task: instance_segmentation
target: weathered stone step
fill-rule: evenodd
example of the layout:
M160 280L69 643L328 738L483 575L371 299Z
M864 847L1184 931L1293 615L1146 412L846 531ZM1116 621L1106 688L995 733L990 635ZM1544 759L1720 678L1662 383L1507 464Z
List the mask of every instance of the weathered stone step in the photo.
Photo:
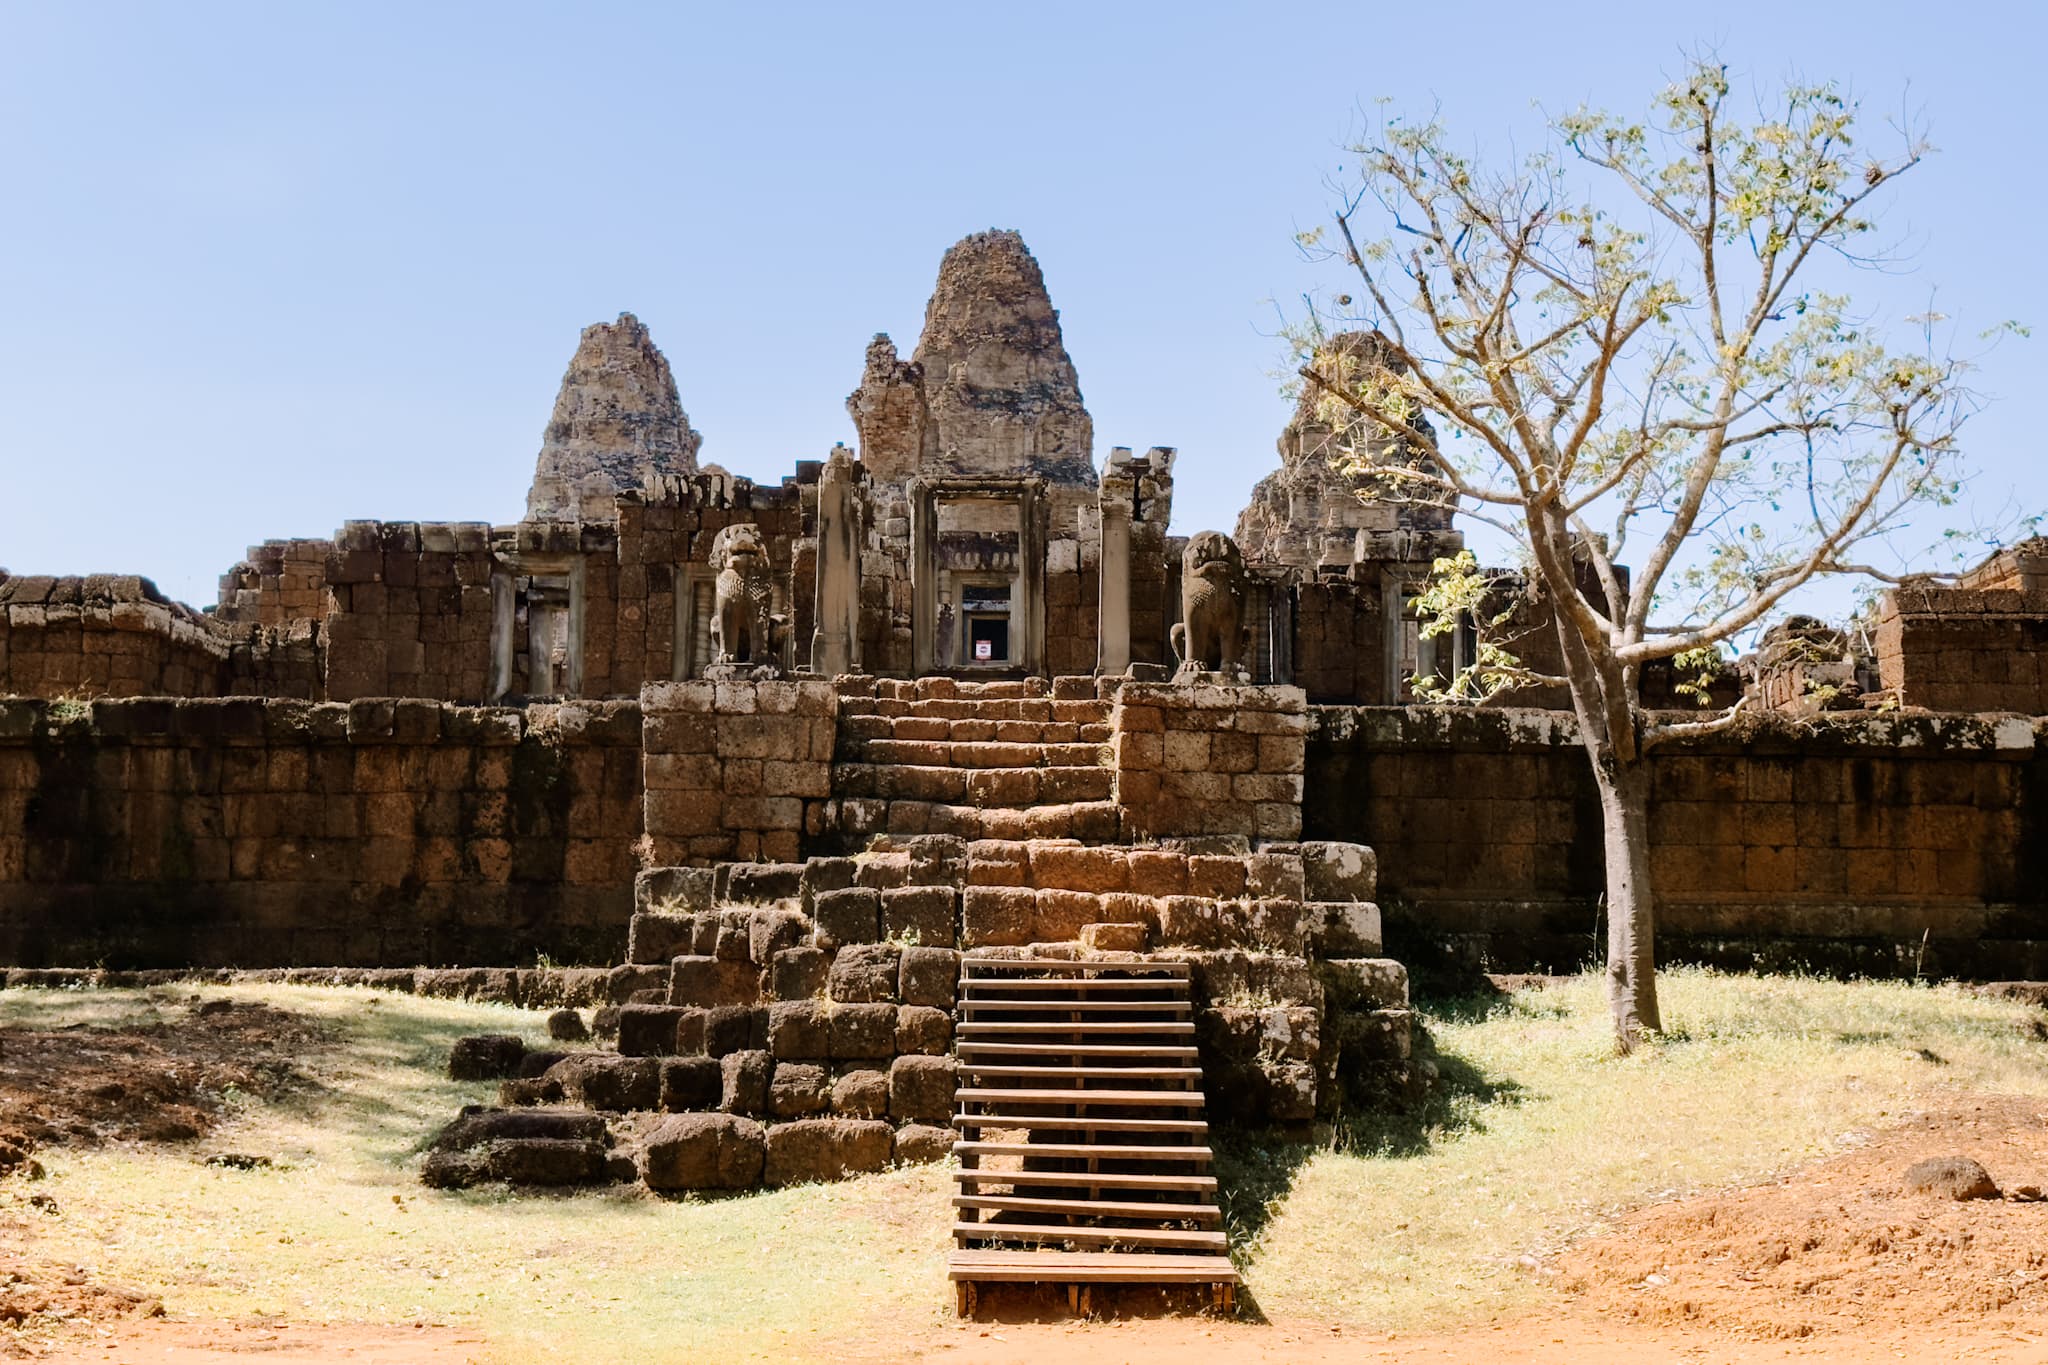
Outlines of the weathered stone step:
M876 764L987 769L1097 768L1108 762L1108 747L1100 744L984 741L952 742L942 740L869 739L840 745L844 761Z
M1112 729L1105 721L1085 723L1071 720L956 719L912 716L893 717L869 714L855 714L844 717L839 736L843 751L851 741L998 742L1038 744L1045 743L1108 743Z
M873 798L894 801L917 801L983 807L1028 807L1108 800L1114 788L1114 773L1105 767L1081 766L971 769L944 765L896 763L843 762L834 768L834 785L842 799Z
M968 954L961 959L963 978L1001 973L1040 972L1054 975L1111 972L1185 978L1191 973L1187 962L1169 960L1145 961L1095 961L1072 959L1002 957L985 954ZM1121 984L1133 984L1143 976L1135 976L1128 980L1117 978Z
M1068 701L1039 698L991 700L947 699L901 700L879 698L842 700L840 715L842 723L851 717L876 716L891 718L933 718L954 721L1024 721L1105 724L1111 711L1110 703L1092 700Z
M1082 801L1021 807L977 807L948 802L849 797L839 802L836 827L843 836L858 838L884 833L902 835L942 834L971 839L1073 838L1094 843L1115 842L1121 835L1121 809L1112 801Z

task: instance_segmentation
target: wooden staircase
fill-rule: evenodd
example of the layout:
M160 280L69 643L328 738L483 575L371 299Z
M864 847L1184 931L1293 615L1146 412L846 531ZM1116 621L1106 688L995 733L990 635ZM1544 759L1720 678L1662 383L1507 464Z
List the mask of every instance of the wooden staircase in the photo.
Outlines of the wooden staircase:
M1073 1309L1084 1312L1092 1285L1211 1285L1218 1308L1231 1308L1239 1278L1229 1258L1210 1159L1186 963L963 958L955 1039L959 1070L954 1248L948 1263L963 1316L974 1312L977 1284L996 1282L1066 1284Z

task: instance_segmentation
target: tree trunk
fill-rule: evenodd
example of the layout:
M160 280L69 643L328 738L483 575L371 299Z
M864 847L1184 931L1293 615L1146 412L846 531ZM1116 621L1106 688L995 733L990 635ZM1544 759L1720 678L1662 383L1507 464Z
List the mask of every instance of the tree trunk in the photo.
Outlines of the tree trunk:
M1619 1047L1630 1052L1646 1032L1662 1028L1656 990L1654 941L1655 905L1649 858L1649 765L1641 758L1620 762L1611 754L1595 755L1594 768L1602 809L1608 927L1607 982L1609 1005Z

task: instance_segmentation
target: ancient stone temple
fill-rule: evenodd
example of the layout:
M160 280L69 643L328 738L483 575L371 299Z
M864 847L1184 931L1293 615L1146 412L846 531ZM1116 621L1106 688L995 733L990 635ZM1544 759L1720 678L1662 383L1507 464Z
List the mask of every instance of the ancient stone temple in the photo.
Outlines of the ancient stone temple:
M1304 398L1235 531L1171 531L1175 449L1098 448L1042 271L1015 232L985 232L946 252L910 358L886 335L846 362L852 439L764 484L697 463L700 446L667 361L631 314L583 332L544 432L524 519L515 524L348 521L328 540L266 541L228 572L209 611L169 603L144 578L0 576L0 963L17 982L90 967L370 972L382 984L605 1005L610 1049L505 1061L507 1112L450 1138L434 1180L636 1177L661 1190L791 1182L942 1153L959 1131L962 1283L1005 1275L1009 1242L1086 1237L1190 1257L1183 1279L1227 1286L1202 1117L1297 1126L1425 1084L1399 954L1462 969L1571 970L1596 952L1602 843L1596 801L1570 715L1530 696L1496 709L1416 705L1416 682L1467 661L1470 632L1423 638L1413 603L1434 561L1463 546L1451 510L1409 497L1399 471L1426 457L1427 420L1381 441L1365 474L1337 421ZM2048 976L2048 563L2035 541L2006 551L1954 586L1892 592L1863 629L1787 621L1743 667L1759 714L1728 734L1660 749L1653 763L1660 951L1666 959L1936 975ZM1110 1216L1071 1193L1073 1162L1110 1162L1146 1188L1194 1191L1180 1206ZM603 1147L618 1113L669 1115L622 1172ZM1332 337L1327 364L1376 364L1375 338ZM1515 607L1540 640L1549 619L1533 595Z

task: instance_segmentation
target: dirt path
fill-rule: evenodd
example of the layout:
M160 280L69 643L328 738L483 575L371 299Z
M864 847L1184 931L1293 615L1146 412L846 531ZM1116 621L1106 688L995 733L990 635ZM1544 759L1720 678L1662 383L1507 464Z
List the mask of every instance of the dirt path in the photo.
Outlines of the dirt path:
M368 1326L308 1326L157 1322L119 1326L89 1341L73 1339L28 1358L53 1365L128 1365L133 1362L168 1365L467 1365L481 1359L484 1338L478 1333L451 1329Z

